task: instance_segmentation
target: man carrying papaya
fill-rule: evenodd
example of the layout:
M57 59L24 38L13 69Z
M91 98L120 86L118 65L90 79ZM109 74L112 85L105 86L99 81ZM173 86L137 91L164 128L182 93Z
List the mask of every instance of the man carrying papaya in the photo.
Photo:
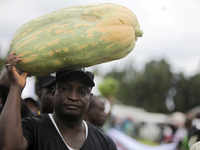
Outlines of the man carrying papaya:
M116 146L112 140L102 132L90 124L82 120L89 105L92 95L91 91L94 86L94 74L80 69L75 69L64 71L60 71L56 73L56 84L53 92L54 108L53 114L44 114L34 117L26 117L21 120L20 111L21 93L26 83L26 79L29 74L25 72L19 75L14 66L23 59L11 53L8 56L5 62L11 84L8 96L1 114L0 123L0 149L22 149L52 150L80 150L117 150Z

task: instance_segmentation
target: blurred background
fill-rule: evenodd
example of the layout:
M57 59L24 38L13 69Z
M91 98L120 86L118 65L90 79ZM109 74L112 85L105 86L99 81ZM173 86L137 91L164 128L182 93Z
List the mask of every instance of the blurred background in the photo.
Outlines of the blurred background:
M97 85L93 90L94 95L104 95L108 101L112 104L111 116L110 121L113 121L109 125L124 133L130 137L148 145L158 145L162 143L171 143L173 140L166 139L168 135L173 135L181 128L185 129L178 137L180 142L186 134L187 128L193 124L193 119L198 118L200 101L200 60L199 56L200 52L200 8L200 1L196 0L94 0L75 0L71 1L61 0L28 0L7 0L5 1L0 1L0 70L4 70L4 60L8 53L9 47L12 37L17 29L22 25L28 21L55 10L66 7L77 5L82 5L96 3L116 3L128 7L137 16L140 26L144 33L143 37L139 38L133 51L126 57L122 59L90 67L85 69L93 71L96 75L95 80ZM23 92L23 98L31 97L37 102L37 97L34 92L34 76L28 79L26 87ZM125 126L126 122L131 122L130 124ZM187 127L186 124L189 119L189 124Z

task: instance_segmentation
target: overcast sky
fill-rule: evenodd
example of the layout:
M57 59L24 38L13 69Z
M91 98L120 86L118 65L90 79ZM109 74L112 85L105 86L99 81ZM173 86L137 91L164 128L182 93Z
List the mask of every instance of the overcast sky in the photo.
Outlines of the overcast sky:
M144 33L143 37L139 38L133 51L125 58L115 61L103 64L98 66L102 68L102 72L111 68L115 65L119 66L130 59L135 61L135 67L141 69L143 65L151 60L158 60L164 57L171 64L173 72L184 72L188 76L195 75L200 69L200 15L200 0L70 0L20 0L0 0L0 49L1 47L0 57L5 56L9 46L9 44L16 30L23 24L30 20L60 8L76 5L81 5L95 3L110 2L120 4L125 6L132 10L136 15L139 21L141 28Z

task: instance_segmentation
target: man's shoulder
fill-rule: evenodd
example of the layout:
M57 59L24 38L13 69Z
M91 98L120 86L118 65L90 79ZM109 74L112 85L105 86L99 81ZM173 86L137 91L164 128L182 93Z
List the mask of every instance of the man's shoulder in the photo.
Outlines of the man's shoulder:
M47 132L48 129L48 132L56 132L56 129L55 131L54 126L48 114L43 114L41 115L29 117L26 117L22 118L22 124L23 130L31 131L42 132Z
M91 135L92 133L92 136L97 136L97 134L99 138L100 137L104 138L108 140L111 140L111 138L102 130L97 127L96 127L91 124L87 122L88 127L88 131Z
M22 118L22 122L36 122L34 123L40 122L44 122L48 121L46 122L50 121L49 115L47 114L40 114L42 115L30 116L24 117Z
M94 126L87 122L88 126L88 137L87 141L90 141L91 143L95 143L95 146L99 147L103 147L101 148L104 149L117 150L116 146L114 142L108 135L98 128Z
M104 134L104 132L98 128L86 121L86 122L88 126L89 131L90 130L95 130L93 131L99 132Z
M22 119L33 118L33 119L40 118L40 119L45 118L49 118L49 114L43 113L45 114L38 115L40 114L33 116L27 116L22 118Z

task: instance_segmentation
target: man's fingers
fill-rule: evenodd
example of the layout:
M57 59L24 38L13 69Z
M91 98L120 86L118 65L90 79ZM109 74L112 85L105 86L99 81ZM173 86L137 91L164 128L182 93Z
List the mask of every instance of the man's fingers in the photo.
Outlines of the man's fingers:
M22 61L22 59L19 59L20 57L16 55L13 55L16 53L12 52L8 55L8 56L5 61L5 66L7 67L11 65L13 60L16 60L16 62ZM16 64L15 62L14 65Z
M18 62L22 61L22 58L17 58L13 59L10 63L6 63L5 65L7 70L9 70L15 66ZM14 70L15 70L15 69L14 68Z
M9 54L8 56L14 55L16 53L14 51L10 53Z
M28 73L24 72L23 72L21 76L24 76L22 77L27 78L27 76L31 77L30 76Z
M9 54L15 54L15 52L13 51Z
M13 52L11 52L7 57L5 61L6 64L6 62L10 63L8 62L11 58L12 57L13 57L15 53Z
M22 61L22 58L18 58L20 57L13 59L11 62L11 66L15 66L17 63Z

